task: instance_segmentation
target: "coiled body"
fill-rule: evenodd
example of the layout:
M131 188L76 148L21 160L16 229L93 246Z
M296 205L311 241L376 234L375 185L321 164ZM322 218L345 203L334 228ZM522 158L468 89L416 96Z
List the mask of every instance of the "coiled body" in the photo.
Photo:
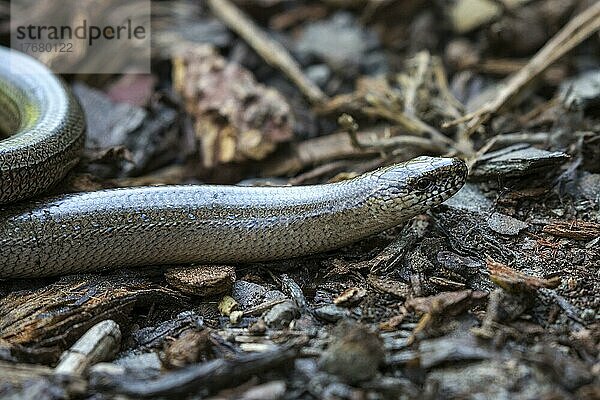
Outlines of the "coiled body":
M84 141L85 122L79 105L61 81L45 67L35 60L23 54L0 47L0 133L13 133L10 137L0 142L0 204L10 202L42 193L59 180L77 163Z
M237 263L289 258L334 249L396 225L442 202L456 192L464 183L467 167L457 159L423 157L404 163L386 167L341 183L299 187L255 188L249 187L194 185L129 188L70 194L54 198L22 202L0 206L0 277L29 277L55 275L128 266L187 263ZM81 112L61 85L58 109L48 103L56 100L56 93L46 98L43 90L36 101L5 92L0 98L10 102L28 101L35 111L28 124L19 123L14 136L0 143L0 185L3 202L35 194L54 181L47 176L51 173L61 177L75 158L82 139L75 133L83 129ZM16 77L0 69L0 88L23 86ZM31 85L45 86L48 73L32 78ZM17 104L16 109L28 108L23 104ZM59 110L51 117L48 110ZM20 119L14 114L8 118Z

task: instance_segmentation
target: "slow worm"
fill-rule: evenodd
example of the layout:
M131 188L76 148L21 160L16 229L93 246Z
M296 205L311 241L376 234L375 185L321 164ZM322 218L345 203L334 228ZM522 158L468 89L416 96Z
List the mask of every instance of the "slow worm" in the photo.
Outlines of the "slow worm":
M466 174L465 163L455 158L420 157L404 163L388 166L339 183L291 187L251 187L208 185L188 185L127 188L78 193L40 199L35 198L62 178L78 160L84 137L84 120L81 109L64 84L45 67L27 56L0 47L0 130L12 135L0 142L0 205L0 249L0 277L37 277L132 266L189 263L243 263L291 258L335 249L397 225L449 198L464 185Z

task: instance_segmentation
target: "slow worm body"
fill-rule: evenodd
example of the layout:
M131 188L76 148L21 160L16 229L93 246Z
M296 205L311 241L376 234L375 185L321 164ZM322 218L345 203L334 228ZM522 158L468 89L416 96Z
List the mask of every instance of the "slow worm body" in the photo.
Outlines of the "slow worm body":
M84 125L81 110L61 82L44 67L29 58L0 49L0 106L4 107L1 129L14 135L0 142L0 203L11 203L0 206L0 277L36 277L130 266L187 263L241 263L290 258L334 249L397 225L449 198L464 184L467 169L462 161L451 158L420 157L405 163L385 167L344 182L301 187L249 187L206 185L167 186L128 188L71 194L38 200L16 201L42 192L63 176L76 161L83 142ZM11 68L17 68L36 73L17 74Z

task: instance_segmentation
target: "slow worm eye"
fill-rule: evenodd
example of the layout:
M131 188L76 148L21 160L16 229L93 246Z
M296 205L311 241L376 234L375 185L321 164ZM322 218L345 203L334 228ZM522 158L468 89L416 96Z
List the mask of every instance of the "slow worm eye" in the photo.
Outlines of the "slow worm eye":
M427 178L420 178L415 182L415 186L417 190L424 191L430 188L432 184L432 180L431 180Z

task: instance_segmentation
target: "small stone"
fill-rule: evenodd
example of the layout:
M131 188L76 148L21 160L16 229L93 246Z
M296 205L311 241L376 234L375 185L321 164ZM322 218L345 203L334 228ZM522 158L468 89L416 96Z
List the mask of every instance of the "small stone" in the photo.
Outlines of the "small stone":
M253 323L248 326L248 332L252 335L260 336L265 334L267 327L265 321L261 318L260 318Z
M480 213L486 213L492 208L493 204L481 191L477 186L471 183L467 183L452 197L443 204L453 209L462 210Z
M230 318L230 322L232 325L236 325L239 324L242 319L243 315L243 312L238 310L234 311L232 311L229 316Z
M314 310L315 316L320 319L327 322L336 322L342 319L349 317L350 313L347 309L333 304L329 304L318 308Z
M560 97L563 103L567 108L574 109L580 109L584 110L591 107L596 106L600 103L600 69L587 71L570 80L562 84L560 90Z
M162 367L161 361L157 352L153 351L152 352L142 353L131 352L115 360L113 365L117 365L126 369L126 370L139 372L142 371L160 371ZM97 366L104 363L98 363Z
M307 24L297 43L296 47L302 58L312 54L324 60L335 69L346 68L351 68L361 64L367 51L378 46L377 36L373 31L366 29L348 12L338 12L328 19Z
M360 324L353 325L348 328L347 324L343 323L337 327L340 333L335 342L331 343L320 359L319 364L324 371L334 374L351 384L369 380L375 376L384 358L383 342L377 334L371 331L366 327Z
M450 41L445 50L446 58L451 66L457 70L461 70L472 67L480 62L480 57L476 48L470 41L464 38L458 38Z
M168 368L180 368L190 364L194 364L213 357L213 344L210 335L210 331L206 330L197 331L191 330L184 333L176 340L168 343L162 355L161 360L164 366Z
M578 188L581 195L589 200L594 201L600 203L600 174L594 174L584 173L578 183Z
M248 389L237 398L244 400L277 400L285 398L286 390L286 383L283 381L273 381L254 386Z
M276 305L269 310L264 316L264 320L267 325L272 328L284 328L288 326L292 320L296 318L300 315L299 308L291 301L286 301Z
M305 72L308 78L318 86L323 87L327 84L331 76L331 71L327 65L323 64L318 64L307 67Z
M494 231L501 234L506 235L511 235L513 236L518 234L529 226L528 224L515 218L509 216L498 212L494 212L488 219L487 222L488 226Z
M502 11L500 5L492 0L457 0L454 4L450 11L450 16L454 29L458 33L465 33L473 30L491 21L495 18L500 15Z

